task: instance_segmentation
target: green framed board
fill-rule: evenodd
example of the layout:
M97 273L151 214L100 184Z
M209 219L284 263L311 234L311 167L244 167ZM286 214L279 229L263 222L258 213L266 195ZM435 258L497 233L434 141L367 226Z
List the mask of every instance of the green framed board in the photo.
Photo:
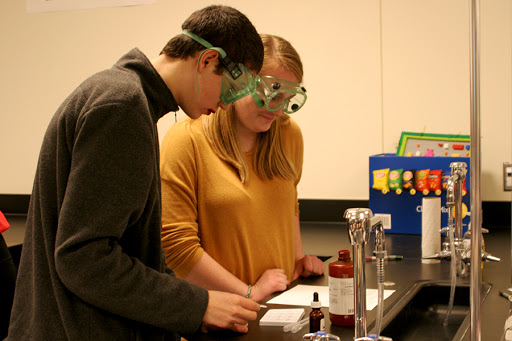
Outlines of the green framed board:
M435 156L458 157L470 157L470 136L468 135L431 134L427 133L402 132L396 156Z

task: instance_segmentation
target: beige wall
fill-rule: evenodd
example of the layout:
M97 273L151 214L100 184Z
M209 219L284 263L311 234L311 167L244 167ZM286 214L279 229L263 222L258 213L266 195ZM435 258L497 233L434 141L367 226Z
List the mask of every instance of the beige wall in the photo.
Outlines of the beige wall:
M136 45L151 58L157 55L169 38L180 32L180 23L193 11L214 2L233 5L249 16L259 31L280 35L291 41L302 56L305 69L305 84L308 90L308 104L293 117L301 124L306 144L304 172L299 190L301 198L320 199L368 199L368 156L379 153L394 153L402 131L456 134L469 134L469 73L470 61L469 38L469 1L451 0L384 0L359 0L301 1L282 0L238 1L209 1L193 0L181 2L158 0L154 5L95 9L52 13L26 14L24 0L0 1L1 72L0 89L0 193L30 194L42 136L52 115L64 98L88 75L112 65L124 53ZM512 160L512 26L512 4L506 0L481 0L481 84L483 200L510 201L510 193L502 191L502 162ZM174 120L174 115L168 115L158 125L163 134Z

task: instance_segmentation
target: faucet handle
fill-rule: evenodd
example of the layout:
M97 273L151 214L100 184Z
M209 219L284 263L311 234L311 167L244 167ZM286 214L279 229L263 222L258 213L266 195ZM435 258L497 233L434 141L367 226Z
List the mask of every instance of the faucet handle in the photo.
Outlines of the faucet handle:
M502 260L499 258L494 256L487 252L483 252L482 255L482 260L487 261L499 262Z
M362 245L367 243L369 239L369 235L372 227L371 224L371 219L373 215L372 211L368 208L348 208L344 213L344 218L347 219L348 227L348 232L350 240L352 245Z

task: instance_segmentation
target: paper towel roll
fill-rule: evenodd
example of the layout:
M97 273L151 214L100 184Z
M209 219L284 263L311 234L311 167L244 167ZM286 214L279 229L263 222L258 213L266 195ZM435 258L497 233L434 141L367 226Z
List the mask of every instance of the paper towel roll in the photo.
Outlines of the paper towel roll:
M441 198L437 197L424 197L422 200L422 256L430 256L439 253L441 249L441 237L440 233L441 223ZM441 260L431 259L422 259L422 263L428 264L439 263Z

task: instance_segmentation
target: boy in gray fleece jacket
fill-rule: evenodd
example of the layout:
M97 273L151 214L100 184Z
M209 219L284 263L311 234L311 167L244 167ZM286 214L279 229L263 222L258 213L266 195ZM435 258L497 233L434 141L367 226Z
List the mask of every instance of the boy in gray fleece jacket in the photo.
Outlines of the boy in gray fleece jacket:
M201 329L227 328L240 332L247 332L247 321L255 319L260 305L241 296L206 290L179 279L165 265L160 239L161 223L161 207L158 140L156 123L165 113L182 109L193 119L227 105L220 101L223 74L230 64L217 49L207 49L186 35L178 35L169 41L157 58L150 60L138 49L133 49L121 58L111 69L97 73L83 82L62 104L51 120L42 144L27 220L27 228L16 286L14 302L8 336L8 340L174 340L177 334L190 335ZM192 14L181 27L225 51L234 64L243 63L255 72L260 70L263 58L263 47L259 36L249 20L235 9L224 6L210 6Z

